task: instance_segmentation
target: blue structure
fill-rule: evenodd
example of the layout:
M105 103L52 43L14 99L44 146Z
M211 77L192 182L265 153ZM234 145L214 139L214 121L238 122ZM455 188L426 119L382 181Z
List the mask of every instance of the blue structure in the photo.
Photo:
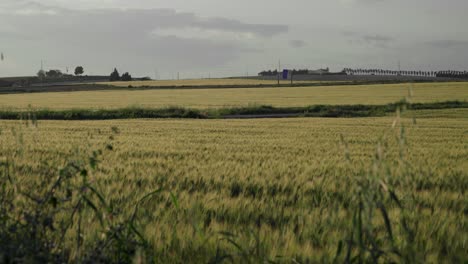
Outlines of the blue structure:
M282 74L282 78L285 80L287 80L288 79L289 71L290 70L284 69Z

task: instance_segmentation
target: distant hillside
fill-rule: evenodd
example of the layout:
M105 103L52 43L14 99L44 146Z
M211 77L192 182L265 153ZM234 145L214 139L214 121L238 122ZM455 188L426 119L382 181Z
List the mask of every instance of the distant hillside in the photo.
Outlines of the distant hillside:
M294 81L309 81L332 82L332 81L347 82L397 82L426 81L456 81L461 79L453 78L436 77L416 76L399 76L367 75L363 75L329 74L325 74L323 75L294 75L293 78ZM277 80L277 76L252 76L250 77L237 77L240 78L246 79L269 80Z
M70 83L93 82L106 81L110 78L107 76L78 76L66 75L56 78L46 78L42 80L35 76L30 76L8 77L0 78L0 87L27 87L42 83L47 84L57 83L64 84Z
M13 82L6 80L0 79L0 87L11 87L13 84Z

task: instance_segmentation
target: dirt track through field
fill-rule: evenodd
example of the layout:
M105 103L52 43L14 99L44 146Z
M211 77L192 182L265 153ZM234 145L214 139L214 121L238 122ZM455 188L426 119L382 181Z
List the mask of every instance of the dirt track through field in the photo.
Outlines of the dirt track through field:
M269 118L284 118L299 117L304 115L300 113L279 113L277 114L263 114L243 115L226 115L222 117L225 119L250 119Z

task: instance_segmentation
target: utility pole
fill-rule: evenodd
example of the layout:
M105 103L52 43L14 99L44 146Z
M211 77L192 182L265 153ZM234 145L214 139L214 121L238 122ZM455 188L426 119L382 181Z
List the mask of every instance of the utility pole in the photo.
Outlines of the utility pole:
M293 84L293 71L290 72L291 76L291 87Z
M281 62L279 59L278 63L278 67L277 78L277 84L279 88L280 85L280 72L281 66Z
M41 75L41 86L44 86L44 75ZM43 60L41 60L41 73L44 74L46 73L43 71Z
M398 74L400 77L401 73L401 64L399 59L398 64Z

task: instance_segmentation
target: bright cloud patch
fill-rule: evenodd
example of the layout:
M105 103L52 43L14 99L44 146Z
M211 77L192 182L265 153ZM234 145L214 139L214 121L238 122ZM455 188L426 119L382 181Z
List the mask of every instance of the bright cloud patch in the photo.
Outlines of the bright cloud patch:
M186 27L182 28L165 28L157 29L151 32L151 36L168 37L176 37L182 39L201 39L229 41L234 40L238 41L247 40L252 40L256 37L254 33L248 32L238 32L228 31L216 29L210 29L195 27Z
M34 2L18 0L19 1L6 1L0 4L0 14L13 14L22 16L37 15L56 15L60 13L60 8L44 5Z

